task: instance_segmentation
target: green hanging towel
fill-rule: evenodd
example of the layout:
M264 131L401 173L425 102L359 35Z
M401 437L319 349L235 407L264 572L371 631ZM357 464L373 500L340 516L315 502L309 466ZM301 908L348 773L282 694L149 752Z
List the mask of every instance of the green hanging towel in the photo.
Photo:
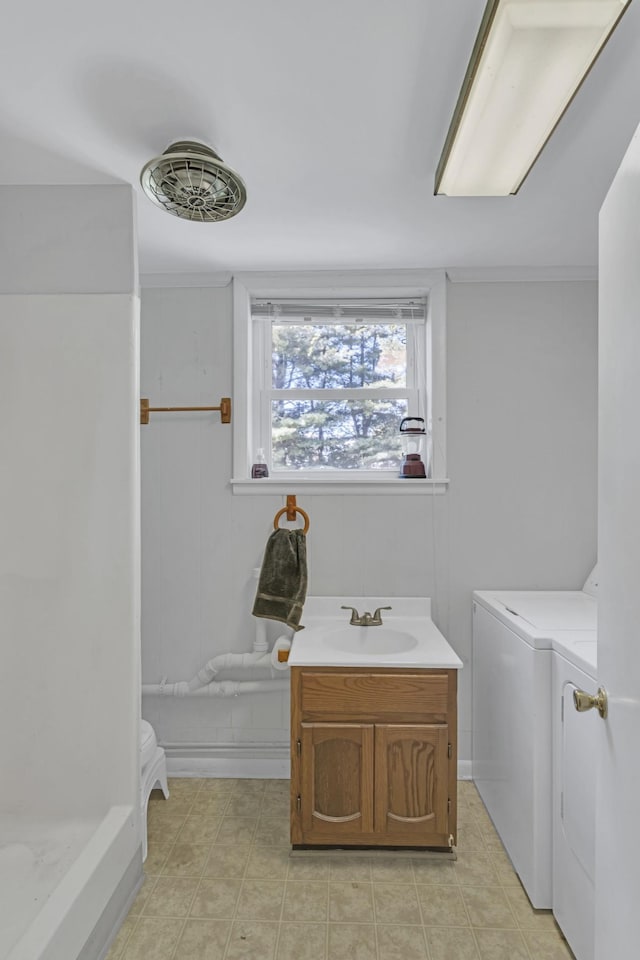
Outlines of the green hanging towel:
M280 527L272 533L267 541L255 600L252 612L254 616L284 622L295 631L301 630L300 621L306 596L307 586L306 537L301 529L289 530Z

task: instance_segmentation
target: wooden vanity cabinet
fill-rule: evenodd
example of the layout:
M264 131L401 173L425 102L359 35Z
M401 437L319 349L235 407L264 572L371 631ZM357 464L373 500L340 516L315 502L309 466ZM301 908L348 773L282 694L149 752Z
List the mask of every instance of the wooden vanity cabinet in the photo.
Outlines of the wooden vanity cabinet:
M449 847L456 839L457 733L457 671L371 668L291 667L291 841L293 846L382 846Z

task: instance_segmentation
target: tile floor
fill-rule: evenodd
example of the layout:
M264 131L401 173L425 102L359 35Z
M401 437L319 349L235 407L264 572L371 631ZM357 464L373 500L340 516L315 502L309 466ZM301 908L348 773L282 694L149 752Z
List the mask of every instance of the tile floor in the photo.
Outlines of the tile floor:
M288 844L288 781L270 780L171 779L168 802L155 790L151 797L148 818L149 853L145 865L146 879L106 960L569 960L572 956L549 911L533 911L472 782L459 782L459 841L457 862L419 859L409 853L388 858L290 858Z

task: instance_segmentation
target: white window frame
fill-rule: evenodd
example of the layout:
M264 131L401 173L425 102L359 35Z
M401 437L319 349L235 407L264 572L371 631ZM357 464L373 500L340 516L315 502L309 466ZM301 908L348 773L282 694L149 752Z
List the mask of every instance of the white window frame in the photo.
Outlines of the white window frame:
M295 487L310 493L442 493L448 485L446 466L446 276L443 270L382 271L241 273L233 277L234 352L233 437L233 492L242 494L295 492ZM393 472L369 471L295 471L259 480L250 480L250 470L259 441L260 402L257 396L265 373L256 369L256 345L254 341L258 327L251 319L251 299L278 298L395 299L427 298L425 363L426 367L426 408L432 435L432 480L406 480L398 478Z

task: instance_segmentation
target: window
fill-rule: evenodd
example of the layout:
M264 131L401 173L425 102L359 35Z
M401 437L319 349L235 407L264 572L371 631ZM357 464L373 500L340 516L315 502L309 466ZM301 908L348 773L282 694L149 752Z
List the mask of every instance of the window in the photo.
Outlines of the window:
M255 358L256 446L263 448L273 477L293 472L392 471L397 474L402 459L398 428L403 416L426 416L425 301L256 299L251 304Z
M262 274L239 274L234 277L233 491L240 494L294 492L297 487L312 492L431 493L446 490L446 444L444 404L446 394L445 335L446 285L444 271L403 270L332 273L328 271ZM433 437L432 480L413 482L398 479L401 450L398 431L403 416L422 416ZM250 480L251 465L259 448L263 448L270 472L267 480Z

